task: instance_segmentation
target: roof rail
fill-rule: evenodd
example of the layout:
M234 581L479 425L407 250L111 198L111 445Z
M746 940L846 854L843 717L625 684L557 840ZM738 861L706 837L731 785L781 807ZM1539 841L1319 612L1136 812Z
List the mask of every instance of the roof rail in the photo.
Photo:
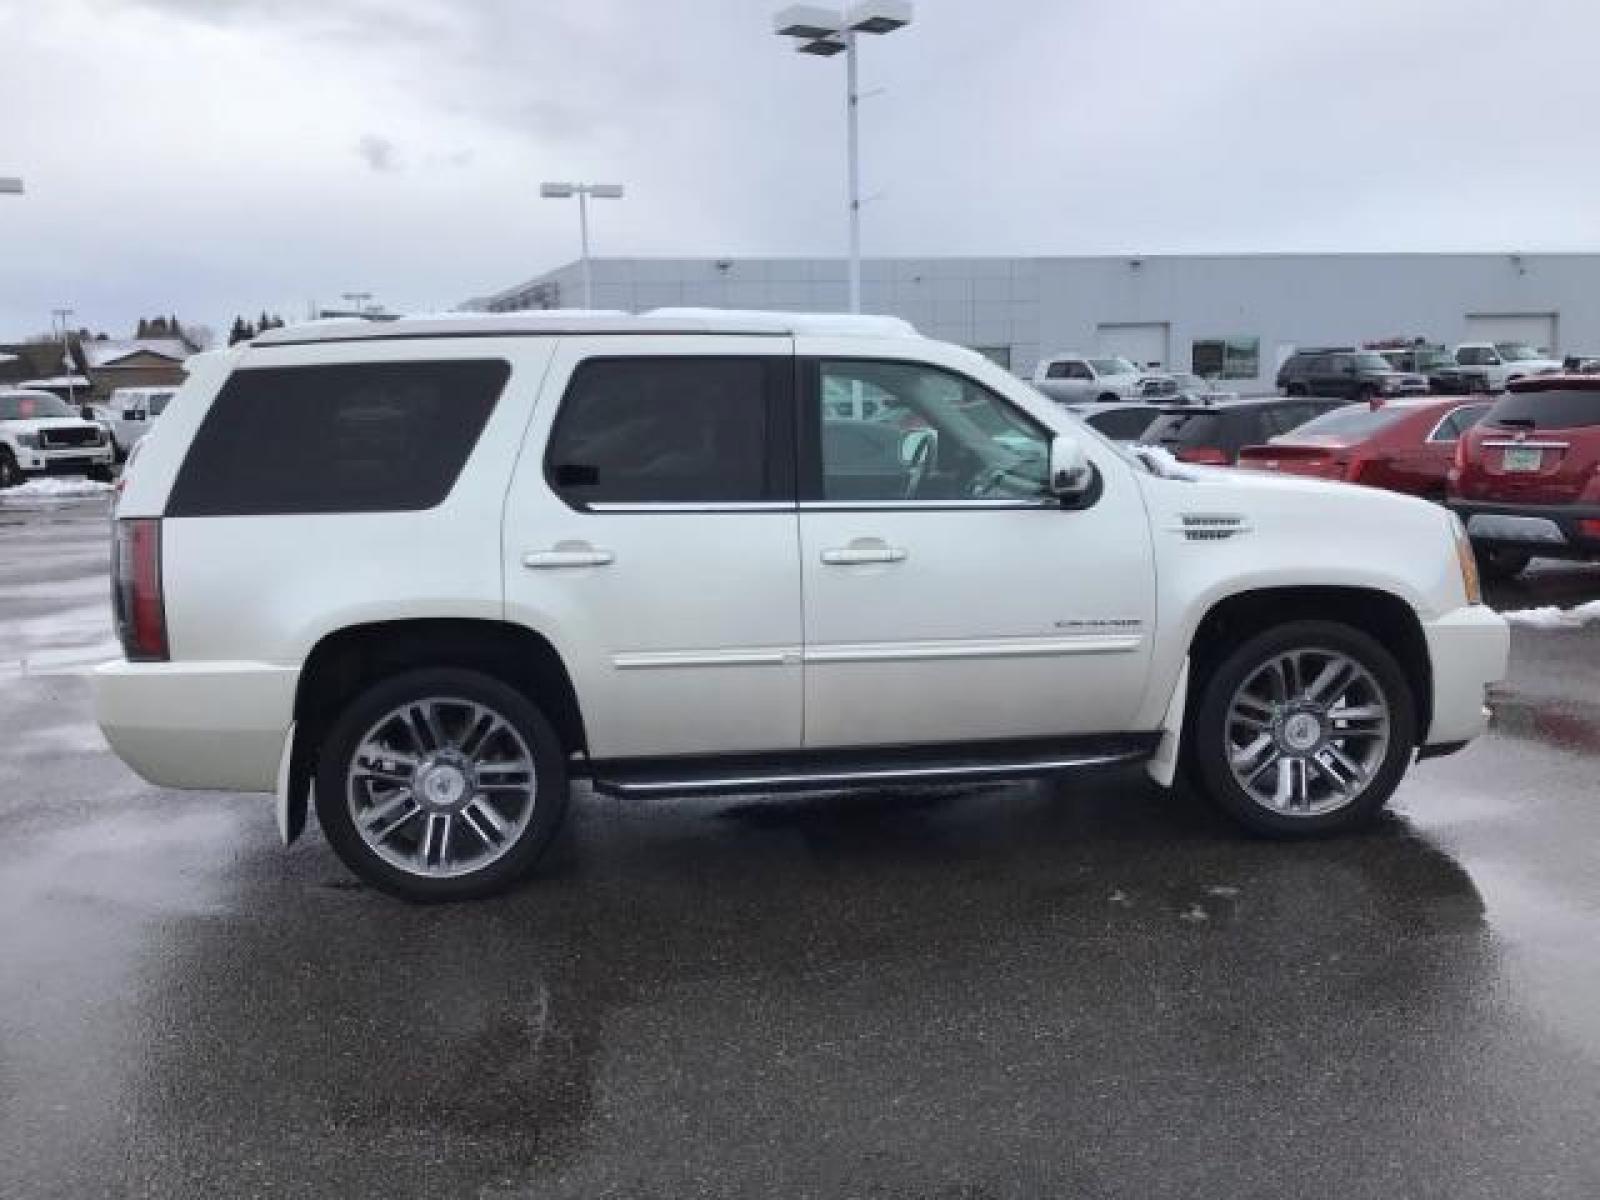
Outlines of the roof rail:
M452 313L410 316L380 322L359 318L339 318L306 322L265 331L251 340L251 346L263 347L314 343L459 336L466 337L527 336L571 334L725 333L738 335L829 336L900 338L921 336L911 324L899 318L887 316L670 307L634 314L608 310L535 310L506 313Z

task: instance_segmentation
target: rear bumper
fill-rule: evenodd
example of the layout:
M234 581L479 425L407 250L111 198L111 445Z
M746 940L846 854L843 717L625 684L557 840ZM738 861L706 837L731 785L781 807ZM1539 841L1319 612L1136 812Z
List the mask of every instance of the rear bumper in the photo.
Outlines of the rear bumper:
M1432 721L1423 742L1427 746L1445 746L1473 739L1486 730L1488 717L1485 701L1487 687L1504 679L1508 663L1510 635L1506 620L1484 605L1475 605L1451 611L1423 626L1432 666Z
M254 792L275 791L278 768L291 723L299 669L252 662L134 663L118 660L99 667L93 675L95 716L105 736L118 756L146 781L163 787Z
M1474 543L1514 547L1553 557L1600 557L1600 538L1584 535L1577 524L1581 520L1600 521L1600 505L1588 504L1560 505L1522 505L1462 500L1452 497L1447 504L1461 519Z

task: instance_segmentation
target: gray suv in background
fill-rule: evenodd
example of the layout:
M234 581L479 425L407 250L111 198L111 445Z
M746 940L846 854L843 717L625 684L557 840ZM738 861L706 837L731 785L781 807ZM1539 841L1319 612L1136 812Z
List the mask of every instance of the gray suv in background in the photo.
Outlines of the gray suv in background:
M1344 347L1298 350L1280 367L1276 381L1278 389L1286 395L1335 397L1356 401L1370 401L1379 397L1426 394L1431 390L1427 377L1418 373L1397 371L1380 353Z

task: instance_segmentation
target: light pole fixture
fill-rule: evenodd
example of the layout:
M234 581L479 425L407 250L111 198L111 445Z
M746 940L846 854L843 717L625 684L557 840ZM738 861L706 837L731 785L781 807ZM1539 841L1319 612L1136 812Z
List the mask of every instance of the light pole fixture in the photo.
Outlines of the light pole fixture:
M346 293L341 293L341 298L351 305L357 314L361 314L366 312L374 294L369 291L354 291Z
M20 195L24 193L24 182L21 178L13 177L0 177L0 194Z
M908 0L865 0L842 11L826 7L794 4L774 14L774 33L796 40L795 49L800 53L821 57L846 54L847 112L847 193L849 224L849 311L861 312L860 191L858 119L857 34L889 34L912 22L913 6Z
M75 314L75 310L69 307L60 307L51 309L53 334L59 322L63 353L62 365L66 373L68 394L68 403L76 407L74 378L76 373L76 366L72 361L70 345L69 318Z
M557 182L543 182L540 187L540 197L547 199L565 199L576 196L578 200L581 250L580 260L584 308L591 310L594 306L588 230L587 203L589 198L623 198L624 186L620 184Z

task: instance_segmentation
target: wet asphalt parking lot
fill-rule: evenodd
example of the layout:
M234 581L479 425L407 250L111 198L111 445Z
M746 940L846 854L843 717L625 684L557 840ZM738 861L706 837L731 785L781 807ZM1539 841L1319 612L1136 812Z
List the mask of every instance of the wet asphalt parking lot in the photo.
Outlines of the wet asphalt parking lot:
M1244 839L1185 795L1165 795L1133 771L1074 782L760 800L624 802L578 792L569 825L534 882L506 899L459 907L412 908L357 887L315 831L285 853L266 797L166 792L141 783L109 753L93 725L83 664L107 653L105 503L0 502L0 1196L903 1197L1596 1197L1600 1183L1600 629L1518 630L1493 732L1459 755L1416 767L1382 824L1359 837L1290 846ZM1497 608L1576 604L1600 597L1600 567L1540 566L1529 581L1494 590Z

